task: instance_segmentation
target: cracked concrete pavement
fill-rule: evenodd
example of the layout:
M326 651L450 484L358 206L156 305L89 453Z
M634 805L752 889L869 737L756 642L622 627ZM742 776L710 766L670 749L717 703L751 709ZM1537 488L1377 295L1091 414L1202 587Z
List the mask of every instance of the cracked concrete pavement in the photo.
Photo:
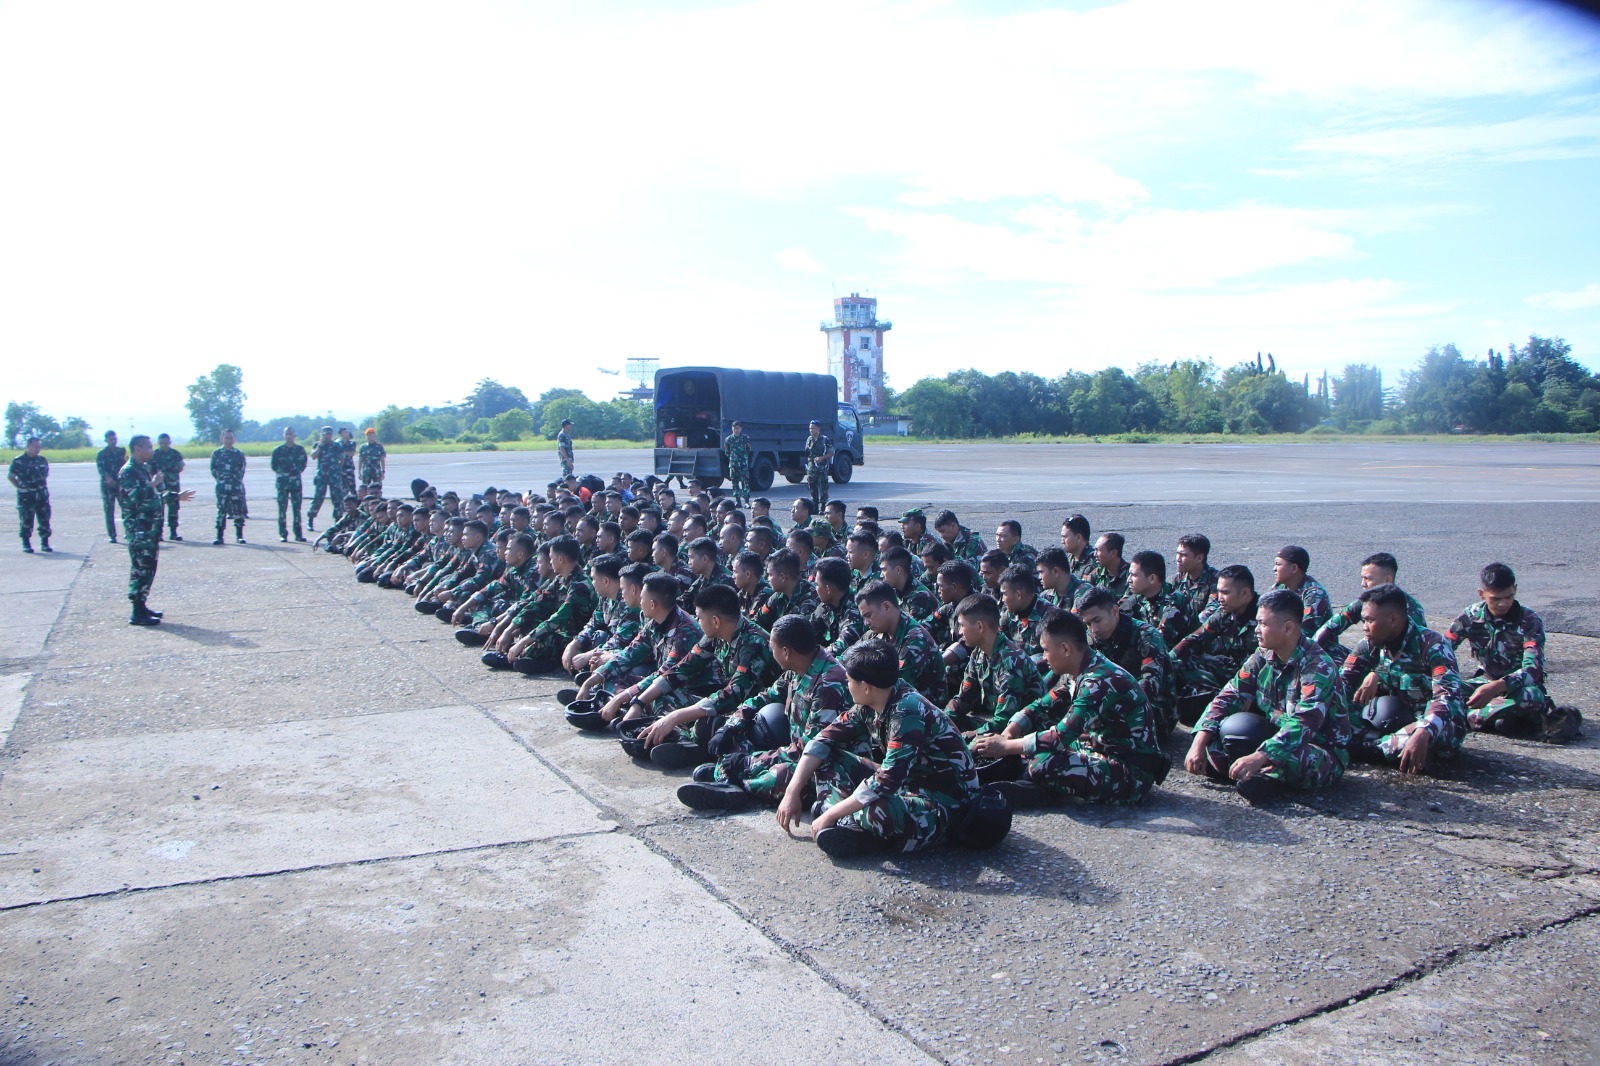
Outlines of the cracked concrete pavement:
M164 549L153 602L169 614L159 630L126 626L126 552L103 539L91 467L56 468L57 556L7 555L0 583L0 1062L771 1062L796 1059L981 1062L1592 1062L1600 1059L1594 1002L1600 920L1600 755L1595 729L1569 747L1475 736L1447 777L1422 782L1357 768L1334 790L1264 812L1178 772L1144 806L1023 813L1002 848L832 864L805 840L785 838L766 810L719 818L684 811L671 794L680 777L629 762L610 741L573 733L552 701L557 681L491 673L398 595L355 584L344 561L275 541L264 461L252 461L250 546L211 547L207 493L186 511L187 541ZM1402 580L1441 626L1472 597L1476 568L1495 557L1518 567L1524 599L1546 613L1556 696L1592 712L1600 649L1600 451L1570 445L1191 448L1132 446L882 448L838 496L851 501L953 504L980 531L1014 514L1034 545L1050 544L1069 510L1168 554L1179 531L1207 531L1219 562L1245 561L1263 576L1281 543L1303 543L1336 599L1354 594L1359 557L1382 546L1400 555ZM538 481L543 454L395 456L392 481L421 477L462 489ZM600 468L644 467L631 453L604 453Z

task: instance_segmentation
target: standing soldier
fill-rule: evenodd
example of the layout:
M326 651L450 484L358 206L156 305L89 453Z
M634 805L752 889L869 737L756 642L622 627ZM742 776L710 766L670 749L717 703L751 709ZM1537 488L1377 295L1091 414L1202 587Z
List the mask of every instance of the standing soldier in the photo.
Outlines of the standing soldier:
M562 419L556 439L558 455L561 466L561 473L563 478L575 475L575 459L572 440L569 431L573 425L571 419Z
M357 495L357 476L356 461L357 445L355 444L352 431L347 427L339 427L339 441L341 449L341 489L345 496Z
M304 448L297 443L295 429L287 426L284 431L284 443L273 450L270 459L270 466L276 477L276 489L278 524L281 542L288 542L287 512L292 508L294 533L296 542L305 542L302 527L302 500L303 488L302 475L308 464L308 458Z
M100 479L100 491L107 534L111 543L117 543L116 521L119 474L127 459L127 450L118 446L118 438L115 431L107 431L104 435L106 446L96 454L96 464Z
M806 479L810 495L813 514L822 513L829 500L828 474L835 453L831 441L822 434L820 421L811 419L808 427L809 435L804 448Z
M234 521L237 544L244 544L244 522L248 517L247 497L244 482L246 458L235 446L235 433L231 430L224 430L220 447L213 452L210 462L210 471L215 481L216 501L216 535L214 545L222 545L226 522L230 517Z
M724 446L726 452L730 479L732 483L732 493L736 504L750 504L750 486L749 482L751 451L749 438L744 435L742 422L737 420L732 423L730 435L725 439Z
M325 497L329 498L335 518L343 511L342 444L334 439L332 426L325 426L321 428L320 440L313 446L312 457L316 463L313 498L307 517L307 528L315 531L314 521L322 506Z
M165 515L171 540L180 542L184 539L178 534L178 521L181 499L190 498L181 494L181 474L186 465L183 455L172 446L170 435L163 433L158 438L152 461L155 472L161 475L161 483Z
M147 608L147 598L156 573L158 550L157 544L164 508L162 497L167 491L162 484L162 475L154 471L151 463L153 451L149 436L137 435L130 440L130 457L118 475L119 497L123 508L124 531L130 558L128 595L132 605L131 625L146 626L159 624L162 614ZM179 493L182 500L193 499L194 491ZM233 435L225 432L224 441Z
M49 462L42 454L42 441L38 436L27 439L25 453L15 457L9 466L8 479L17 491L17 505L20 521L20 535L25 553L33 553L32 536L36 519L41 540L41 549L48 554L54 551L49 545L51 510L48 487Z
M359 462L359 494L363 496L368 495L382 495L386 471L386 450L378 440L375 428L368 427L365 431L365 443L360 446L358 454Z

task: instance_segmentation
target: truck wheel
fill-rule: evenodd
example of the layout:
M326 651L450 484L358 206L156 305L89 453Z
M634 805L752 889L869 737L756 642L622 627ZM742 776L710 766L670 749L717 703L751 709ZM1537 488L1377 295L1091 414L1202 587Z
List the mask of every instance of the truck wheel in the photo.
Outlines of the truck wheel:
M756 492L764 492L771 488L775 473L775 465L770 455L761 455L753 462L750 473L750 485L752 490Z
M805 477L804 473L800 471L785 470L782 473L789 484L798 484L804 481Z
M853 466L848 456L838 454L833 461L831 471L833 481L838 484L847 484L853 475Z
M724 478L719 476L713 477L703 477L699 479L704 487L709 490L719 488L724 484Z

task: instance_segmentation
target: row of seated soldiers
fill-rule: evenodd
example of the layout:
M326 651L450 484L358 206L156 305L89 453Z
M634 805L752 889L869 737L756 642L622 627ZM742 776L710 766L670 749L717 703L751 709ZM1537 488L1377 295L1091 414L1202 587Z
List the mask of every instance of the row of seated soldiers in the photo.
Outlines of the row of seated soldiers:
M734 810L765 801L787 832L809 810L813 838L832 856L919 849L944 841L987 847L1004 835L1012 809L1064 801L1138 802L1171 768L1163 747L1180 722L1192 733L1183 768L1234 788L1251 804L1336 783L1353 758L1422 775L1456 754L1471 729L1574 738L1582 716L1547 696L1542 621L1518 601L1514 573L1500 562L1482 568L1476 599L1443 634L1428 628L1421 605L1396 584L1398 561L1381 551L1361 561L1361 595L1337 609L1298 545L1276 553L1272 589L1260 592L1248 566L1211 567L1206 536L1179 536L1173 574L1156 550L1123 557L1124 538L1112 532L1095 539L1083 514L1064 520L1060 546L1037 551L1022 541L1018 522L1001 522L991 550L949 510L935 515L933 536L921 509L904 511L898 529L884 529L874 508L858 506L853 528L842 527L843 510L813 518L801 499L787 534L760 500L746 513L724 498L639 506L606 493L541 501L441 498L425 489L417 504L368 500L365 514L324 535L328 548L353 560L358 579L409 593L417 610L442 620L493 669L573 677L558 697L574 727L615 735L627 755L665 769L694 769L678 798L696 810ZM1463 678L1454 652L1468 643L1478 668Z

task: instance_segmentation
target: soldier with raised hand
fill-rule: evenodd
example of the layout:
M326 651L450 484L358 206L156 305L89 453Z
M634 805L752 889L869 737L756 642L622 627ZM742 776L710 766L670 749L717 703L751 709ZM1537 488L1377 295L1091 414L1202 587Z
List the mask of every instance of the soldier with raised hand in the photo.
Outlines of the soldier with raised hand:
M1360 718L1350 745L1350 756L1381 765L1398 765L1402 771L1414 774L1432 773L1436 759L1458 752L1469 729L1461 697L1461 683L1456 658L1448 640L1435 631L1415 625L1407 618L1405 593L1391 583L1363 591L1362 623L1365 635L1342 667L1341 676L1354 713Z
M1445 634L1454 649L1466 641L1479 665L1475 674L1462 680L1470 729L1495 732L1535 732L1542 728L1549 739L1570 740L1577 735L1582 716L1573 708L1557 708L1548 695L1545 661L1545 628L1538 614L1518 601L1516 577L1510 566L1496 562L1485 566L1480 574L1479 600L1460 614Z
M745 435L742 421L736 420L731 423L731 433L724 441L724 450L726 455L732 494L736 504L749 504L751 499L749 478L751 462L751 449L749 437Z
M48 486L49 462L42 454L42 442L40 437L29 437L26 442L24 452L13 458L8 469L8 479L16 490L19 519L19 533L25 553L33 554L32 538L36 522L41 541L41 550L47 553L54 552L49 543L51 532L51 507Z
M217 512L215 545L222 545L226 521L231 518L235 526L236 543L245 545L244 524L249 515L245 483L246 457L235 445L235 432L230 429L222 432L221 446L212 453L209 469L215 482Z
M183 454L172 446L170 434L162 433L157 438L157 444L151 461L156 473L161 476L161 486L163 491L165 515L168 530L167 538L180 543L183 539L178 530L181 501L190 497L183 493L181 486L181 475L187 465Z
M342 501L346 494L343 488L343 446L334 436L333 426L325 426L321 428L319 441L314 444L311 457L316 465L313 480L314 489L313 498L307 516L307 528L315 532L315 520L320 511L325 498L330 500L333 513L337 518L343 511Z
M1097 802L1132 803L1143 799L1168 771L1145 696L1133 677L1091 647L1084 622L1071 612L1058 611L1046 622L1042 643L1056 686L1019 710L1002 732L978 737L972 742L973 754L1017 775L1017 779L991 784L1017 808L1044 806L1068 797Z
M821 513L829 501L829 472L835 453L830 439L822 433L821 425L818 420L810 420L808 427L808 437L804 445L805 475L813 514Z
M303 486L302 475L308 464L307 452L296 440L296 430L291 426L284 429L284 443L275 448L270 457L270 467L275 474L278 528L281 542L287 542L288 534L287 516L292 509L294 538L298 542L305 542L302 527L302 500Z
M130 625L149 626L159 624L163 613L149 609L147 601L157 571L158 539L164 508L161 475L153 470L151 463L153 449L148 435L137 435L129 441L130 456L118 475L118 495L123 510L124 532L130 559L128 595L132 608ZM194 491L180 493L183 500L193 499Z
M361 495L382 495L386 471L386 449L378 439L375 428L369 427L364 431L365 441L358 450L358 490Z
M1256 632L1259 646L1208 707L1197 723L1184 767L1191 773L1234 784L1240 796L1254 806L1268 801L1285 788L1307 791L1328 787L1341 777L1349 761L1347 749L1352 731L1338 665L1303 629L1304 603L1292 590L1276 589L1258 599ZM1263 738L1253 751L1242 754L1230 745L1252 746L1257 741L1229 719L1243 712L1264 717L1256 726Z
M118 446L118 436L114 430L108 430L104 435L105 447L98 452L95 460L100 483L100 491L107 535L111 543L117 543L116 522L117 518L119 474L127 460L127 449Z

